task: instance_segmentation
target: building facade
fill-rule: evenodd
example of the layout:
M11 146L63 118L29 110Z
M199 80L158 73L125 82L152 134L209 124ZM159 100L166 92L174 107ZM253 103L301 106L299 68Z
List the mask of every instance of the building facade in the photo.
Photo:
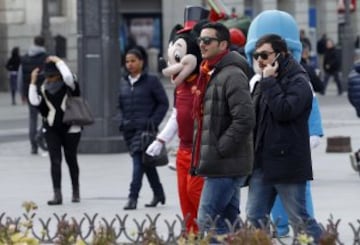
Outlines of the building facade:
M158 56L166 53L168 38L170 31L175 24L183 24L185 5L198 5L207 6L207 0L173 0L169 1L161 0L112 0L117 1L119 28L119 46L122 51L134 40L148 49L150 59L154 61L149 63L155 64ZM316 44L316 40L324 33L337 42L339 38L339 22L343 21L343 16L339 15L337 10L339 1L335 0L325 1L319 0L224 0L222 2L231 10L240 16L247 15L253 18L263 10L274 9L284 10L292 14L297 21L300 28L305 29L314 47ZM42 19L42 0L0 0L0 67L0 90L6 90L8 86L6 72L4 68L5 62L14 46L20 46L21 54L25 54L32 41L33 37L41 33ZM50 25L51 34L59 41L58 48L73 70L77 71L78 62L77 43L78 39L77 20L78 13L76 0L47 0L49 5ZM352 28L354 36L358 35L360 28L357 24L360 19L359 11L355 10L351 15ZM155 72L158 68L154 65L150 69Z

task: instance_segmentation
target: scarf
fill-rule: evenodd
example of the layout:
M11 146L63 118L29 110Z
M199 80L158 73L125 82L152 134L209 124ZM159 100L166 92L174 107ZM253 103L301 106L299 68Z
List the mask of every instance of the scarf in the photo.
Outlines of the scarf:
M64 86L65 86L65 83L64 82L60 80L61 81L47 82L45 84L45 90L51 94L52 94L52 95L56 93Z
M211 76L210 72L214 69L216 64L226 55L230 52L228 49L223 52L212 58L211 59L203 60L200 65L200 74L195 86L193 86L192 91L194 93L193 108L192 114L194 119L197 124L197 131L194 144L195 148L193 154L192 168L198 166L200 156L201 136L203 123L204 101L204 97L208 83L209 83Z

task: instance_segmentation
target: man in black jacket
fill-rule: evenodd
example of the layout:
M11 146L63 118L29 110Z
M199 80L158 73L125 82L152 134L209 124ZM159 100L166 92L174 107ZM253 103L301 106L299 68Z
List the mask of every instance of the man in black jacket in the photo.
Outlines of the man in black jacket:
M251 223L258 227L265 223L277 194L280 198L292 224L306 224L308 234L312 235L317 242L320 238L321 230L315 219L311 218L306 209L306 181L313 179L311 156L310 152L308 119L311 111L313 97L307 74L298 62L289 54L285 40L274 34L269 34L259 38L252 53L254 70L261 75L261 81L254 86L253 99L255 104L257 121L254 133L255 160L253 172L249 182L249 190L247 208L247 215Z
M332 39L327 39L326 43L326 47L324 55L323 67L325 75L324 76L324 81L323 79L324 87L323 92L320 94L325 95L328 82L331 76L332 77L333 77L336 83L338 92L338 95L342 95L343 91L342 84L342 82L340 78L341 60L340 56L338 52Z
M44 45L45 45L45 39L41 36L35 36L33 45L29 49L26 55L22 57L21 62L19 69L18 83L21 84L21 89L23 102L27 103L28 93L30 83L31 79L31 72L36 68L40 69L39 75L37 81L37 86L39 90L41 84L44 80L44 76L42 74L43 66L44 66L47 55ZM31 145L31 154L38 154L38 146L36 138L37 133L38 115L38 111L36 107L28 103L29 113L29 137Z
M220 23L210 23L203 26L198 41L203 60L200 69L200 74L194 96L194 102L193 113L197 124L192 165L196 166L195 174L206 177L201 195L198 214L199 230L206 231L210 228L211 222L218 216L216 227L216 234L223 234L228 232L229 228L226 224L225 219L232 224L238 219L240 200L240 187L244 185L248 175L251 174L253 159L253 149L252 132L255 122L255 115L249 89L247 74L243 73L247 67L246 61L241 55L234 51L229 51L230 37L228 29Z

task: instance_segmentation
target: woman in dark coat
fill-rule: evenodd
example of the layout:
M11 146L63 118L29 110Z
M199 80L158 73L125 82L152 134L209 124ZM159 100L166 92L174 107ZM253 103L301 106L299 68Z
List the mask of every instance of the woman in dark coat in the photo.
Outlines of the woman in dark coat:
M169 105L168 99L163 86L158 78L145 72L144 61L146 60L140 50L136 49L130 49L126 54L125 63L128 74L123 77L120 84L120 92L118 101L121 117L120 130L122 132L133 161L133 165L132 180L130 184L130 190L128 203L124 207L125 210L129 210L136 209L137 201L141 187L144 173L147 177L154 194L153 200L144 206L148 207L155 207L159 203L165 204L165 196L162 184L161 185L158 173L155 167L149 167L142 164L142 154L145 149L141 144L141 133L152 123L156 130L164 117L168 109Z
M11 55L6 64L6 69L8 70L9 76L9 82L11 95L12 101L12 105L16 105L16 101L17 81L18 71L20 64L21 59L20 56L19 51L19 47L14 47L12 50Z

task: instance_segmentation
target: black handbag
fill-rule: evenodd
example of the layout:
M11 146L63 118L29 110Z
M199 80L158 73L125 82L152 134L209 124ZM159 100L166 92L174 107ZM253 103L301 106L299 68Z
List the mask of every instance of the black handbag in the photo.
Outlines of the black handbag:
M68 95L66 102L66 108L63 117L63 123L71 125L75 125L84 126L90 125L94 123L94 119L87 102L85 99L79 96L73 96L69 94L71 93L67 93Z
M159 155L155 156L151 156L147 154L146 155L146 150L149 145L156 139L157 131L154 126L154 125L150 120L147 125L146 130L141 133L141 141L142 157L142 161L145 166L155 167L167 165L169 161L166 146L164 145Z

